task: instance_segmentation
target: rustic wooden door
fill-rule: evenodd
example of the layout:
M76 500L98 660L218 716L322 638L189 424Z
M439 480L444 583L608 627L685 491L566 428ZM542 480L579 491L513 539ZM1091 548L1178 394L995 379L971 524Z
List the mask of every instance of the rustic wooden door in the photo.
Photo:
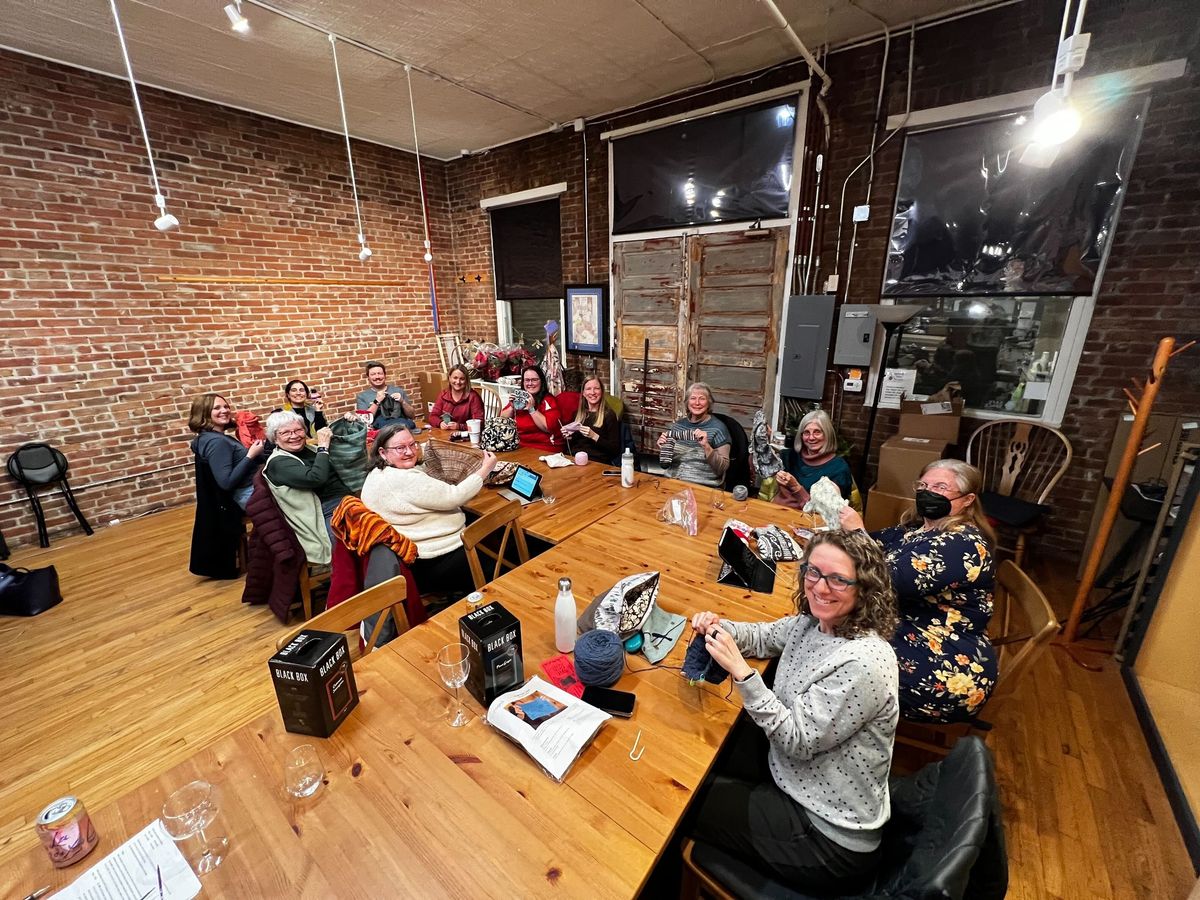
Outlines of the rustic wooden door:
M616 390L626 405L626 417L633 431L638 450L650 451L659 433L676 418L686 379L687 305L684 298L688 282L684 238L677 236L649 240L620 242L614 245L612 289L617 345L615 364ZM643 365L649 340L648 365Z
M713 391L717 411L731 415L749 429L755 410L764 408L769 422L771 418L787 254L787 229L771 229L695 235L689 239L689 316L687 346L688 381L705 381Z

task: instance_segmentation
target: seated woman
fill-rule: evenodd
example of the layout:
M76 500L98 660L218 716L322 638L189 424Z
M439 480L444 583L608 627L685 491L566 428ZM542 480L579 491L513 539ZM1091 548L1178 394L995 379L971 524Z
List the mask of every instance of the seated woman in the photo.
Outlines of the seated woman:
M779 491L773 502L800 509L808 502L810 488L822 477L827 477L836 484L845 499L850 500L854 482L846 459L837 455L837 437L827 412L818 409L810 411L802 419L798 427L793 452L787 461L787 468L775 475Z
M466 422L471 419L484 420L484 409L481 397L470 385L470 376L464 365L456 364L450 370L448 377L449 388L440 393L430 409L429 424L444 430L459 431L466 429Z
M522 371L522 383L524 391L532 397L526 410L524 402L518 410L511 401L502 410L501 415L513 419L517 426L521 446L544 450L549 453L562 449L561 418L555 398L547 392L545 375L538 366L529 366Z
M265 466L263 473L275 499L291 526L310 564L330 564L333 537L329 521L342 498L352 493L342 481L331 464L328 451L333 435L327 426L315 434L316 448L307 447L305 422L297 413L281 411L272 413L267 419L265 426L268 440L276 445Z
M388 425L379 431L372 446L368 461L369 471L361 493L363 504L388 522L401 534L416 543L418 556L410 568L422 593L448 594L456 599L475 590L461 538L466 519L460 507L478 493L497 462L495 454L485 451L480 469L455 486L431 477L418 464L418 448L411 432L402 425Z
M196 461L197 506L189 569L193 574L215 578L235 578L238 574L237 554L243 531L243 513L252 491L254 474L263 462L264 442L255 440L248 449L227 432L235 426L233 410L223 396L207 393L193 399L187 427L198 436L190 445Z
M563 426L562 433L569 450L574 451L584 450L591 461L610 464L620 455L620 419L609 406L603 384L599 378L591 377L586 380L582 392L583 401L580 405L573 423Z
M285 399L282 407L274 411L294 412L304 420L307 443L315 444L318 430L328 427L328 423L323 413L323 403L321 399L311 400L310 390L304 381L294 380L288 382L284 389Z
M723 488L725 475L729 465L731 438L723 422L711 415L713 400L711 389L704 382L696 382L688 388L686 399L688 414L675 422L669 430L661 433L657 442L665 474L669 477L713 487Z
M990 547L995 537L977 499L983 480L978 469L960 460L943 459L926 466L914 486L917 510L908 512L900 524L874 534L884 549L898 598L901 621L892 642L900 663L901 711L906 719L936 723L968 720L975 716L994 688L998 671L996 654L985 632L993 610L994 567ZM843 528L860 529L864 526L858 514L848 508L841 513Z
M847 893L862 887L881 862L881 832L890 815L888 780L898 716L896 656L888 642L896 621L894 597L883 557L876 543L862 533L837 531L815 535L806 549L796 614L773 622L741 623L722 620L710 611L694 615L692 629L704 635L708 653L732 676L751 724L743 722L708 792L701 798L693 837L710 843L806 893ZM772 688L746 663L743 654L757 658L780 657Z

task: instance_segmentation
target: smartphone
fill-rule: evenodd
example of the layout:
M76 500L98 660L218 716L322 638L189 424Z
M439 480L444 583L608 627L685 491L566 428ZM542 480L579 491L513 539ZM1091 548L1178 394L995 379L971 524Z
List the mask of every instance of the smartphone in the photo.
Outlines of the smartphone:
M590 686L585 686L582 701L613 715L626 718L631 717L634 709L636 698L634 693Z

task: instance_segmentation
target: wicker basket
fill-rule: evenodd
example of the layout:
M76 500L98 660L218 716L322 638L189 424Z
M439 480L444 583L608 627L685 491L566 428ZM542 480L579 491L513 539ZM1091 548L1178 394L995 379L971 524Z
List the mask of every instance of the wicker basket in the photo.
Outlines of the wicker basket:
M479 470L483 453L468 446L462 446L431 439L425 444L424 459L424 469L430 476L447 483L457 485L469 475Z

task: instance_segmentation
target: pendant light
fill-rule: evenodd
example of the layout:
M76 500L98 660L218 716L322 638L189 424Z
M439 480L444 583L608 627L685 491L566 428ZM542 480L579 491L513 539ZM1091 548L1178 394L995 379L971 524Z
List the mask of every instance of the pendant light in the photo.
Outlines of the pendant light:
M1032 140L1020 160L1024 164L1044 169L1052 164L1058 153L1058 147L1075 136L1082 124L1081 114L1070 99L1075 74L1083 67L1090 44L1090 34L1081 31L1088 0L1079 0L1073 31L1068 37L1067 31L1070 20L1071 0L1066 0L1050 89L1035 102L1031 126Z
M241 7L241 0L235 0L224 6L224 11L230 22L230 26L232 30L240 34L247 34L250 29L250 24L248 19L243 15Z
M331 32L328 36L331 46L341 115L354 203L358 233L357 237L360 245L359 260L365 263L372 256L372 252L367 245L362 222L361 209L357 188L344 98L336 47L337 39Z
M430 238L429 221L420 154L411 75L411 64L404 64L410 102L410 113L413 127L414 151L416 158L419 190L422 212L424 235L424 253L423 258L427 265L430 289L431 313L435 335L440 333L440 319L439 315Z
M116 0L109 0L117 35L132 92L135 109L146 150L148 164L155 196L154 201L159 211L159 215L154 222L155 227L161 232L173 231L179 227L179 221L175 216L167 212L165 198L161 190L153 156L151 145L129 56L118 11Z

